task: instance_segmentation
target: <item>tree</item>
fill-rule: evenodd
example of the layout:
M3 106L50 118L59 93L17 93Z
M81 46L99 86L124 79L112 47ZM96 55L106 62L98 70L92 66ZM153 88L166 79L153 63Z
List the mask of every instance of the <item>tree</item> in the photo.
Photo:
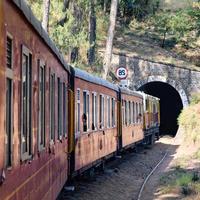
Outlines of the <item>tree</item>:
M88 52L88 61L89 65L92 65L94 63L95 59L95 54L96 38L96 18L94 4L94 0L90 0L89 5L90 3L89 10L89 42L90 46Z
M108 33L106 45L106 49L104 57L103 70L104 70L103 77L105 79L107 78L108 72L110 68L112 56L113 43L115 27L116 23L117 11L118 4L118 0L112 0L111 4L110 17L110 23Z
M43 0L43 14L42 27L44 28L46 32L48 32L49 24L49 18L50 4L50 0Z

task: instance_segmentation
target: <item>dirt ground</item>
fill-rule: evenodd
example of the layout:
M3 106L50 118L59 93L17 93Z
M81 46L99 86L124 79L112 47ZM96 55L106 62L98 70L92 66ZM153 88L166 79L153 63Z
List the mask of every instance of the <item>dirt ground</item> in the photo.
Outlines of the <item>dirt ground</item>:
M162 172L169 164L172 160L178 146L173 144L173 138L167 137L162 137L152 148L141 148L141 146L137 152L128 152L122 155L122 158L118 158L106 164L106 168L104 172L97 172L93 178L89 178L83 177L76 180L71 185L75 186L75 191L71 192L64 189L63 190L57 200L123 200L137 200L138 193L145 178L161 159L164 155L167 149L169 151L168 155L166 159L163 163L164 165L156 173ZM156 183L156 179L149 179L149 190L144 192L141 200L149 200L154 199L154 183Z
M159 167L151 177L149 181L147 183L144 189L143 194L141 197L141 200L194 200L200 200L200 198L199 194L193 194L186 196L182 194L181 194L180 190L177 190L177 188L175 188L169 192L163 194L160 185L160 177L170 171L172 171L177 164L177 159L182 158L188 158L186 157L193 155L195 151L196 152L199 147L199 145L189 144L177 137L175 140L169 141L172 142L170 146L171 146L168 150L168 154L165 160ZM190 158L192 159L185 160L184 166L184 170L189 171L198 171L199 173L200 166L200 162L198 159L194 159ZM177 146L176 151L173 147Z

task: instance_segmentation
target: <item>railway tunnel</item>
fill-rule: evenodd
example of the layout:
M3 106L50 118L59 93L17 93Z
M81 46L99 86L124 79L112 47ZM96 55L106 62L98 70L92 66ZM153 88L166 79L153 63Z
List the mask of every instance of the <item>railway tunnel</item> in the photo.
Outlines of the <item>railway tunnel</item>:
M175 136L177 132L178 128L178 124L177 120L180 113L183 108L183 104L180 96L177 90L169 84L164 82L154 81L155 82L150 82L145 84L141 86L138 90L157 97L160 98L160 107L161 115L160 134L163 135L168 135Z

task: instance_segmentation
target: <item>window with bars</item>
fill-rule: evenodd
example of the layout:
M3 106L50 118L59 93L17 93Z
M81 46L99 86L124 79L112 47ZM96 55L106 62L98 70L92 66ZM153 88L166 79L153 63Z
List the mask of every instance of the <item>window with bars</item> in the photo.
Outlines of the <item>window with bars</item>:
M6 53L7 63L6 61L7 68L13 69L12 68L12 63L13 51L12 53L13 46L13 42L11 37L9 36L7 36L7 40L6 47L7 55Z
M31 152L32 144L32 127L31 129L32 123L32 96L32 57L30 52L24 45L22 48L22 86L21 95L22 99L21 110L21 157L22 161L30 158L32 151Z
M45 64L40 59L39 62L39 81L39 110L38 127L38 140L39 150L42 150L45 146L45 141L46 137L45 132Z

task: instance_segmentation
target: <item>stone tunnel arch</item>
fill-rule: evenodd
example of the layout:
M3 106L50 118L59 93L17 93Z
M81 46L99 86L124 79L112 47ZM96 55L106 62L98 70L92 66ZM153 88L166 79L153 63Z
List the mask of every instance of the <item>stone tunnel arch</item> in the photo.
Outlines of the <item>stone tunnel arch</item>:
M152 95L159 97L161 100L161 122L160 131L163 135L167 134L175 136L178 130L177 118L181 111L183 107L184 107L188 105L188 99L185 92L181 86L179 82L172 80L166 78L162 76L150 76L147 78L139 81L135 84L135 88L136 90L140 90Z

